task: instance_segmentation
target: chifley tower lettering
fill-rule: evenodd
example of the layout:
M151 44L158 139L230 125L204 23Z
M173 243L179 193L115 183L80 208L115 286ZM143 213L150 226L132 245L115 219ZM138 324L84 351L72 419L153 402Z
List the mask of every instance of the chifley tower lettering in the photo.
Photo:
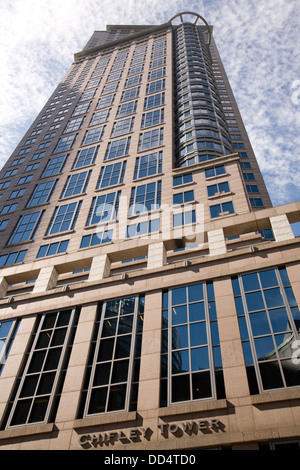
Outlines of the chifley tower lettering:
M139 441L144 438L145 439L150 440L153 432L151 428L135 428L125 431L111 431L106 433L92 434L83 434L78 439L79 444L84 448L101 446L106 445L113 444L118 441L125 444L127 443ZM160 424L157 426L159 430L159 434L165 438L169 438L170 433L178 438L185 433L188 435L197 435L199 431L205 432L209 431L213 431L217 432L222 429L224 432L224 425L217 419L191 421L180 423L168 423Z

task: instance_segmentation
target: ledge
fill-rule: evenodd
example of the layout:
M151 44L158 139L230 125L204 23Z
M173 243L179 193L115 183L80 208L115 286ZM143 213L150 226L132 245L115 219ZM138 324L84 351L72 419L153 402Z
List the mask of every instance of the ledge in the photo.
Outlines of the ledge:
M300 387L296 388L283 390L279 390L273 391L251 396L251 404L255 406L255 405L259 405L263 404L292 400L296 400L300 399Z
M80 419L75 420L72 426L76 429L87 427L97 426L101 425L121 423L133 421L136 421L137 417L137 412L118 412L116 413L109 413L101 415L96 416L92 416Z
M24 425L19 427L11 428L1 431L0 432L0 440L5 439L28 436L32 435L39 434L51 433L56 428L54 423L47 423L49 424L44 424Z
M159 408L159 417L161 418L185 414L196 414L200 412L211 411L215 410L228 409L228 403L226 399L216 400L211 400L201 401L190 403L173 405L165 408Z

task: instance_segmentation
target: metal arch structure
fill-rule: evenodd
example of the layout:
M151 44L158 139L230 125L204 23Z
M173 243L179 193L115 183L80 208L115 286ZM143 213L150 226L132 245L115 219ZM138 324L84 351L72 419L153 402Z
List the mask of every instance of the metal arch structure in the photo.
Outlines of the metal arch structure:
M205 19L200 15L196 13L187 11L176 14L177 15L173 16L169 21L169 24L173 24L172 23L175 19L179 17L180 18L182 23L184 23L183 15L191 15L196 17L196 18L193 24L194 24L195 26L199 19L204 23L207 28L209 38L208 40L208 44L212 43L211 42L212 35L211 33L211 29L209 25Z

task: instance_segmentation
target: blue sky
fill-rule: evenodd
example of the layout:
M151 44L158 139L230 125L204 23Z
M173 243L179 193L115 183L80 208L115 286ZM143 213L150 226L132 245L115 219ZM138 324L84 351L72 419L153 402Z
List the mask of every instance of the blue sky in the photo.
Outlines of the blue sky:
M0 91L0 167L4 164L73 61L73 55L84 47L94 30L105 30L107 24L160 24L167 21L176 14L183 11L192 11L198 13L214 26L214 35L252 144L274 205L283 204L300 199L299 169L300 165L300 154L298 150L300 138L300 4L299 0L205 0L195 1L177 0L166 2L159 0L50 0L2 0L0 8Z

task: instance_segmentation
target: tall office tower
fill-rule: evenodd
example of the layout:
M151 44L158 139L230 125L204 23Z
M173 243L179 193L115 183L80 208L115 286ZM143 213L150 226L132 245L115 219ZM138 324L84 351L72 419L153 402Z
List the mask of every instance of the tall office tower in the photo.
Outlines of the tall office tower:
M169 450L215 448L250 449L300 448L299 404L300 392L299 357L300 299L299 238L294 237L290 224L300 220L300 202L273 208L209 26L199 14L182 13L159 26L108 26L106 31L96 31L82 51L75 54L73 64L0 172L1 199L0 214L0 295L0 449L60 449Z

